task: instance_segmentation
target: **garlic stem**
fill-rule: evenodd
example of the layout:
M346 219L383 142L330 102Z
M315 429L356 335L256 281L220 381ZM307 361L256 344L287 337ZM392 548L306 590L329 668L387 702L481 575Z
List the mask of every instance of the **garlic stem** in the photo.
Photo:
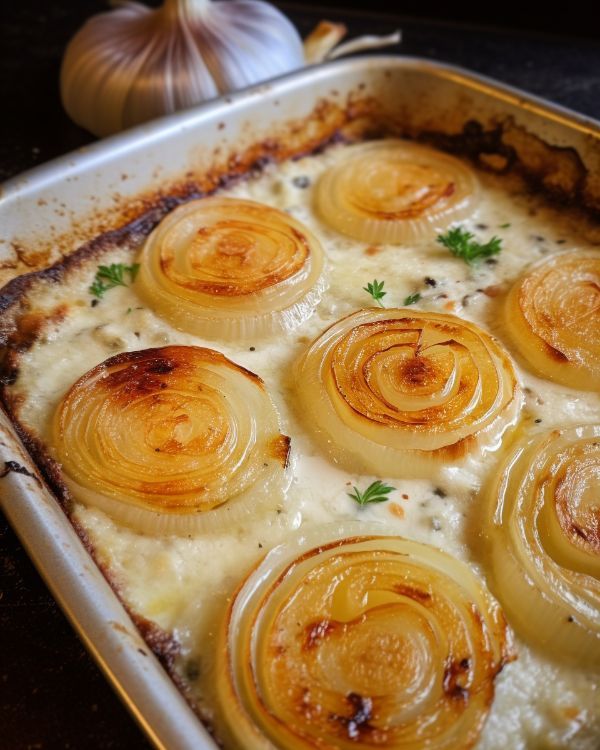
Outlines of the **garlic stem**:
M179 19L185 16L198 16L211 4L211 0L165 0L163 7L164 13L174 18Z
M355 52L370 49L375 49L400 43L402 37L400 29L390 34L385 36L367 35L356 38L343 43L337 46L326 55L326 59L335 59L341 56Z

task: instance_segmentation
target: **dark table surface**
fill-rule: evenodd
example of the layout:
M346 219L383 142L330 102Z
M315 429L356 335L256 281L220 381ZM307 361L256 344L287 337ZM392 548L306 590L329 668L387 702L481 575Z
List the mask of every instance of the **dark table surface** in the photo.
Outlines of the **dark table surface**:
M10 528L0 513L0 750L71 748L75 749L144 748L150 747L83 648L37 574ZM534 93L600 120L600 45L590 40L476 27L335 9L313 10L288 4L282 5L304 35L323 17L347 22L351 34L386 33L395 28L403 29L402 54L426 57L458 64ZM104 6L99 0L65 0L61 3L37 3L33 0L21 0L2 12L0 47L0 89L3 101L0 129L0 181L93 140L91 136L68 121L61 108L57 88L59 62L65 43L84 19Z

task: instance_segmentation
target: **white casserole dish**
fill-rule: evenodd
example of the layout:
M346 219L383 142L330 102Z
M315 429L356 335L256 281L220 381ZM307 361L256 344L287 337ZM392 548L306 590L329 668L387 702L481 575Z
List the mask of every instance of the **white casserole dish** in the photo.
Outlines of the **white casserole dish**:
M431 133L433 138L462 134L461 144L469 144L465 123L476 120L480 130L472 128L474 147L493 168L501 170L511 147L515 159L546 188L596 209L600 206L600 188L592 176L600 174L600 127L592 121L509 88L453 68L416 59L392 57L364 57L303 71L136 129L50 163L5 183L0 192L0 262L14 261L16 245L45 266L105 229L123 224L123 216L144 208L142 199L194 184L206 185L206 174L221 175L247 166L269 155L280 157L289 134L314 145L335 134L343 124L382 108L402 125L407 135ZM36 475L36 470L16 437L9 420L1 413L0 459L10 469L0 484L2 507L70 621L157 748L214 748L212 740L139 635L127 613L90 558L64 514L40 480L15 470L17 465Z

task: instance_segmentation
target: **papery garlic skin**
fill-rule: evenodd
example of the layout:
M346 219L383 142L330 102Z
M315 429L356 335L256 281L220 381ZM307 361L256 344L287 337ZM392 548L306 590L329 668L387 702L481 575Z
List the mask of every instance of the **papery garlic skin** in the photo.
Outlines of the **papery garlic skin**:
M225 3L206 0L167 0L160 8L154 9L132 2L89 19L73 38L66 49L61 71L61 97L66 111L75 122L98 136L105 136L150 119L198 104L203 101L301 67L305 63L302 42L295 28L285 16L270 4L256 0L229 0Z
M493 700L495 675L514 657L511 632L497 603L465 564L427 545L393 536L381 536L381 529L365 537L365 525L349 524L343 527L305 529L300 537L274 549L248 577L233 598L223 626L218 647L218 686L223 714L236 741L232 745L252 750L328 748L388 748L398 750L465 750L474 746ZM353 534L340 540L340 533Z
M556 430L522 440L515 446L490 490L489 506L484 530L492 590L502 603L510 622L533 646L544 649L555 659L600 668L600 509L598 505L598 479L600 475L600 425L584 425Z

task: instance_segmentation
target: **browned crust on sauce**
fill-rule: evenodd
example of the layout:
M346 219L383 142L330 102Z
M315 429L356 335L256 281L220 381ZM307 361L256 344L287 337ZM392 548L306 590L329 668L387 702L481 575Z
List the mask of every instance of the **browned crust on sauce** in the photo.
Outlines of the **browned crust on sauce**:
M512 116L508 116L487 126L474 119L465 122L460 132L450 134L441 130L429 129L414 134L417 139L453 154L466 156L482 169L499 174L515 173L524 178L533 192L542 194L546 199L562 208L566 206L585 210L594 221L600 218L600 195L595 195L588 188L589 172L579 154L573 147L552 145L516 123Z

